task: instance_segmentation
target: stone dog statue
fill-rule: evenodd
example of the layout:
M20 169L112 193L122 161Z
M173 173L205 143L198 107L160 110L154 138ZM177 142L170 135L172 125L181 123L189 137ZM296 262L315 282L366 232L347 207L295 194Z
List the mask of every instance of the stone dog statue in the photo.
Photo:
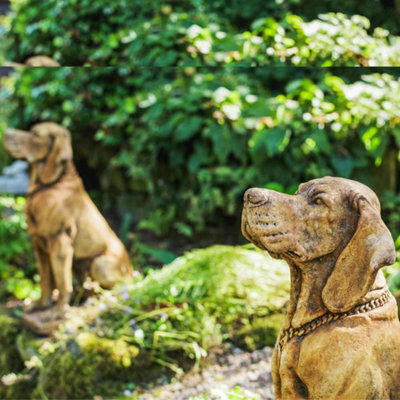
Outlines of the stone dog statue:
M278 338L273 357L272 372L276 399L345 399L350 400L373 399L400 399L400 326L396 302L388 290L381 267L395 263L395 249L391 235L381 219L379 201L374 192L360 183L342 178L326 177L301 184L295 195L282 194L271 190L254 188L245 192L242 222L242 234L258 247L267 251L274 257L286 260L289 265L291 274L291 293L286 320Z
M40 276L41 298L32 309L41 309L51 307L53 289L58 289L59 293L56 307L67 308L73 291L73 274L80 283L88 274L104 288L110 288L119 281L132 277L132 268L128 254L124 246L111 229L85 191L83 184L74 167L70 133L58 124L45 122L33 126L30 132L10 129L5 132L4 145L7 152L15 158L26 160L29 164L29 185L27 194L26 211L29 232L32 238L37 263Z

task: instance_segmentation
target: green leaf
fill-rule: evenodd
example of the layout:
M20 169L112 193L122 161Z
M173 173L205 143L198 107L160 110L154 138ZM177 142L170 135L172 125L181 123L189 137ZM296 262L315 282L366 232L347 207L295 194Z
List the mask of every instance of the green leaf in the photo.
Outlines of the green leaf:
M314 129L310 136L311 139L315 142L317 151L320 151L328 155L331 153L332 149L328 139L328 135L323 130L316 128L318 129Z
M213 144L214 152L217 157L218 161L222 164L226 162L227 158L230 153L231 145L231 134L227 125L228 124L213 124L210 128L210 136L212 140Z
M349 156L342 155L335 152L331 158L331 161L333 166L337 172L341 177L349 178L352 172L354 166L352 158Z
M256 157L262 157L262 152L270 157L284 151L290 140L290 131L285 128L278 127L269 129L265 128L255 134L251 140L250 143L251 150L253 154L257 154Z
M169 251L160 249L157 249L146 245L142 243L138 243L137 246L140 250L142 252L146 254L150 255L158 260L162 263L164 264L168 264L174 260L175 260L177 256L173 253Z
M178 141L186 141L194 136L200 132L200 128L203 122L202 118L198 116L193 116L188 118L179 124L174 134L175 139Z

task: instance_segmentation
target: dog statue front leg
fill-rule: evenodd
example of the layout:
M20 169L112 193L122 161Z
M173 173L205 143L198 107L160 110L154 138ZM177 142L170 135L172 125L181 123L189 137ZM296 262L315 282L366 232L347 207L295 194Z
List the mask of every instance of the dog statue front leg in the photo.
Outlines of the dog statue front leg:
M33 237L32 239L35 257L36 262L40 278L41 296L39 300L33 302L24 308L24 312L32 312L38 310L42 310L51 307L52 303L52 292L54 288L54 283L53 274L51 269L51 265L49 257L46 251L40 243L40 242L37 238Z
M49 240L49 250L51 265L54 277L55 285L59 292L59 298L57 304L60 309L64 309L68 308L70 299L73 291L72 278L73 250L72 238L68 234L64 232Z
M47 308L51 306L52 300L52 292L54 288L54 283L53 274L51 268L51 264L47 253L44 251L34 242L34 250L35 256L37 263L40 279L41 297L38 304L39 304L41 308Z

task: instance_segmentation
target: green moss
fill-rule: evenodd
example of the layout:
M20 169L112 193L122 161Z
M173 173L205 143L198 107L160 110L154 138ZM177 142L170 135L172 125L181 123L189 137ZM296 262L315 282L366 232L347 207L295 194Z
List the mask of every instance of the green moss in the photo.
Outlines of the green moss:
M23 369L23 362L18 351L16 344L16 340L21 328L21 324L19 320L9 315L7 311L0 308L0 376L13 372L17 372Z
M56 352L44 359L43 368L38 381L38 386L32 396L37 397L43 397L43 393L49 398L67 399L84 398L89 398L95 395L108 396L114 396L121 392L125 383L135 374L133 361L139 354L138 348L127 343L121 339L113 340L101 338L87 331L78 335L76 339L59 348Z
M28 373L25 369L24 360L29 358L33 355L32 350L34 339L34 335L23 330L21 321L17 318L10 315L10 311L2 307L0 311L0 378L8 374L9 380L14 382L7 385L0 384L0 397L7 399L21 399L28 398L36 385L36 378L37 374L34 370Z
M246 321L243 326L238 330L233 339L234 343L244 348L252 351L267 346L274 346L285 317L284 314L278 313L262 317L257 317Z
M76 340L77 342L84 352L90 356L94 356L101 355L111 361L110 365L118 370L121 368L129 368L132 364L132 360L138 356L139 350L136 346L130 345L122 339L113 340L105 338L100 338L92 333L84 332L79 335Z
M96 373L95 366L89 358L83 357L76 357L71 353L64 350L66 349L59 349L57 352L44 360L44 364L38 381L38 385L32 396L34 398L42 398L44 392L48 398L84 398L88 397L92 394L93 378Z
M31 394L35 389L37 385L37 371L32 371L32 373L24 375L17 376L17 378L14 384L8 387L6 391L3 395L5 399L27 399L31 398ZM33 398L39 398L38 396Z

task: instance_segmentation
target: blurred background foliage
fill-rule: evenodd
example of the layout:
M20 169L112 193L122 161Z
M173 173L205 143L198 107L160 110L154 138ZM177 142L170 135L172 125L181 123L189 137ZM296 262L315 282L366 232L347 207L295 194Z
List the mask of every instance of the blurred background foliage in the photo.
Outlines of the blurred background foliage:
M118 0L111 3L105 0L88 1L40 0L12 0L12 13L6 17L1 31L3 59L21 62L34 55L42 54L52 57L64 65L117 66L131 64L146 66L260 65L273 62L274 64L351 66L356 65L399 65L399 13L393 0L373 0L368 7L356 1L274 0L267 2L259 0L247 1L241 0L227 6L226 1L188 0L166 0L161 5L156 0Z
M90 70L73 68L53 69L39 68L18 70L5 81L1 95L1 107L8 126L28 129L36 122L47 120L58 121L72 132L76 164L86 184L103 207L116 210L122 216L131 213L134 222L160 236L170 234L188 236L204 233L208 236L213 227L220 226L230 232L229 218L238 226L242 194L250 186L268 187L292 193L300 182L326 175L336 175L359 180L371 186L382 195L385 189L396 191L396 173L386 174L386 170L397 166L397 149L400 144L400 122L398 106L400 98L400 83L396 70L385 73L373 73L367 70L344 70L258 68L224 69L186 67L181 69L156 68L112 69L95 68Z
M121 68L61 68L17 68L11 76L3 79L0 101L2 111L0 137L5 126L28 129L36 122L47 120L57 121L72 132L75 162L89 192L130 250L135 263L142 272L153 266L168 263L185 249L219 243L235 244L244 242L239 230L243 191L252 186L265 187L293 194L300 182L327 175L341 176L362 181L376 190L383 202L384 217L396 239L399 235L397 163L400 144L400 88L399 71L391 69L250 68L211 68L207 67L163 68ZM0 159L4 165L11 160L0 149Z
M8 297L12 294L17 298L22 300L30 296L35 299L39 298L40 292L37 284L38 278L31 245L27 231L27 223L23 212L25 204L25 199L21 197L15 199L7 196L0 196L0 298L4 299Z

